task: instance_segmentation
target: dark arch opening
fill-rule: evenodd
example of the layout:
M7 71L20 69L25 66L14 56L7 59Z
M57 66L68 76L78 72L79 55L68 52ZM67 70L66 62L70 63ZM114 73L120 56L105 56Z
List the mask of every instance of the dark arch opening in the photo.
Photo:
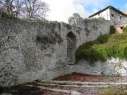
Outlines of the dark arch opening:
M75 57L76 43L76 35L75 37L74 33L70 32L67 34L67 54L68 62L71 64L75 62Z

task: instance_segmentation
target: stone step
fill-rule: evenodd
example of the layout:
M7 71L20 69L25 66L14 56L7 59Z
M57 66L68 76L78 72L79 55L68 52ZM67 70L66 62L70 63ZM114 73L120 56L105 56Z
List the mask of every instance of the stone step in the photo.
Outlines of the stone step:
M28 86L34 87L36 86L38 88L42 88L40 89L48 91L48 94L43 94L45 95L98 95L97 93L99 92L97 91L101 91L100 90L110 86L126 86L127 84L127 83L117 82L118 83L112 82L85 82L75 81L77 82L73 81L39 81L37 82L36 80L35 82L27 84L25 85Z
M104 85L111 86L109 85L114 86L123 85L127 85L127 82L87 82L73 81L40 81L36 83L40 84L49 85L47 84L52 85L65 85L63 86L67 85L71 85L84 86L82 85L87 86L94 86L92 85L97 86L103 85L102 86Z
M86 88L92 87L90 88L94 87L93 88L95 87L100 88L108 87L110 85L104 84L105 85L101 85L97 84L99 85L92 84L88 85L90 84L81 84L83 85L75 84L65 84L67 85L62 84L58 84L48 83L50 84L44 83L37 83L37 85L49 87L49 86L52 87L68 87L72 88L70 87L80 88L78 87L82 88L86 87L84 88L88 87Z
M63 89L53 88L41 86L36 86L39 88L45 90L50 91L54 93L60 93L66 95L64 94L69 95L81 95L83 94L79 92L74 90L67 90ZM32 85L26 85L32 87L34 86Z

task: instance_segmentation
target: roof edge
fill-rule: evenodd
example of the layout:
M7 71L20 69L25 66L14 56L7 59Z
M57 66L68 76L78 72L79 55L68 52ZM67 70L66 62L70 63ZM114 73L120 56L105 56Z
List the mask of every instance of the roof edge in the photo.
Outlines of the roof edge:
M109 8L112 9L125 16L127 16L127 14L124 13L118 9L110 5L105 8L89 16L89 18L90 18L104 11Z

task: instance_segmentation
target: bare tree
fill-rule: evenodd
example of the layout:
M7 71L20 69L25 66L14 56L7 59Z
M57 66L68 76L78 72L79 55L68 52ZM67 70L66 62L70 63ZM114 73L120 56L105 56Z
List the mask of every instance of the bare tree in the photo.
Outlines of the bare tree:
M0 0L0 12L2 11L3 13L3 10L5 14L6 13L8 15L19 17L23 18L34 19L39 19L43 20L46 16L46 12L47 13L49 9L47 4L45 2L41 2L41 0Z
M74 13L73 16L68 19L69 24L73 25L74 26L80 26L82 23L83 19L78 13Z
M14 0L13 4L15 8L13 11L15 12L15 16L18 17L21 15L22 8L24 3L24 0Z
M38 0L25 0L24 3L25 4L24 7L25 12L24 12L27 18L34 19L44 19L48 10L49 10L48 5L44 2L42 2Z
M1 0L0 3L1 8L5 11L3 12L5 12L9 15L13 15L13 7L14 9L13 2L15 0Z

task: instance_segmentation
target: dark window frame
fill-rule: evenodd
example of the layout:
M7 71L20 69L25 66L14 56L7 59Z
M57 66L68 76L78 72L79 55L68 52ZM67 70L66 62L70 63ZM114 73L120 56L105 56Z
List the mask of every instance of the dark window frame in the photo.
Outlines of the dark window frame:
M114 17L114 14L111 14L112 17Z

